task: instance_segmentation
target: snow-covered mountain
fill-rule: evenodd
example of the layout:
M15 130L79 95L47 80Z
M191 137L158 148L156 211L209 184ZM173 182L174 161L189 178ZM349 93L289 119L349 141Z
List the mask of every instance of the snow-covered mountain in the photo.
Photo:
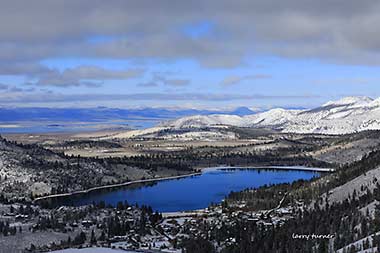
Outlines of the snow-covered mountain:
M306 133L339 134L343 134L366 130L380 129L380 98L374 100L368 97L348 97L335 101L331 101L326 103L319 107L308 110L296 110L274 109L261 113L243 116L229 115L202 115L190 116L167 122L160 126L167 127L178 129L191 128L200 128L209 126L228 126L251 127L255 128L262 127L275 129L283 132Z
M217 115L214 114L210 115L199 115L183 117L176 120L165 122L161 125L165 127L170 127L178 129L189 128L199 128L211 126L245 126L246 124L244 120L244 115L243 117L235 115Z

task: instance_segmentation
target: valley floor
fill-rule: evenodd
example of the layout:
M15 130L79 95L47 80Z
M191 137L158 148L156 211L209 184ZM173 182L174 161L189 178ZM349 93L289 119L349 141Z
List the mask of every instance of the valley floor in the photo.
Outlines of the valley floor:
M368 238L371 243L365 247L376 249L378 240L373 236L373 243L368 236L380 230L380 213L376 204L379 200L378 171L380 160L378 144L379 132L372 132L343 136L330 136L266 133L262 136L252 135L248 130L244 130L245 139L219 140L214 142L166 140L158 139L102 139L94 136L62 138L41 136L34 138L19 135L10 137L23 143L15 143L8 140L1 140L0 169L1 205L0 212L0 249L8 253L19 252L41 252L54 249L99 246L118 252L109 248L139 249L172 252L179 252L182 248L189 252L250 252L243 249L269 249L280 246L291 252L306 252L299 249L317 249L333 247L337 250L358 245ZM303 165L316 167L323 164L321 171L329 171L334 168L335 172L313 180L263 187L232 193L221 203L196 212L159 214L144 206L136 207L121 203L113 208L100 203L95 206L46 208L32 204L28 198L37 187L47 195L56 196L78 193L130 184L185 177L198 174L200 169L218 164L236 167L250 167L254 165L262 167ZM334 240L309 242L289 241L288 237L293 231L301 233L312 232L335 234ZM271 239L264 239L272 236L264 231L270 231L277 236ZM36 200L50 197L44 196L34 196ZM92 249L75 250L71 252L85 252ZM78 152L87 152L85 156L77 156ZM242 136L243 130L236 130ZM350 235L343 231L353 231ZM295 247L299 251L291 251Z

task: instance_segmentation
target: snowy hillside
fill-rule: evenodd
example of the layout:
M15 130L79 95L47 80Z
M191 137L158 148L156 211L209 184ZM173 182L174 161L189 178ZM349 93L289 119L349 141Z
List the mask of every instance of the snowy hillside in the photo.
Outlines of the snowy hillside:
M380 129L380 98L375 100L368 97L347 97L340 100L328 102L319 107L308 110L297 110L275 109L265 112L246 116L226 115L190 116L167 122L161 126L178 129L189 128L199 128L209 126L228 126L251 127L255 128L260 127L272 128L283 132L306 133L339 134L353 133L358 131Z
M244 117L239 116L235 115L197 115L195 116L191 116L180 118L179 119L164 123L163 126L172 127L177 129L184 128L199 128L203 127L223 125L238 126L245 126L246 124L244 121Z

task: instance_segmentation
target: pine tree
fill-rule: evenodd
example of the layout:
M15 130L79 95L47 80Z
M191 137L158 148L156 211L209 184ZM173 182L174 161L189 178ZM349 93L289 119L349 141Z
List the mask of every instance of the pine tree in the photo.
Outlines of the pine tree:
M92 244L96 244L96 240L97 242L95 235L94 230L91 231L91 236L90 243Z

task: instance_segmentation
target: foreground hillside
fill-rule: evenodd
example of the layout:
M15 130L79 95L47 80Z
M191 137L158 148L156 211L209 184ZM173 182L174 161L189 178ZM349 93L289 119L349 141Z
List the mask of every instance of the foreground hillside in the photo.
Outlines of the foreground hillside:
M169 162L153 158L147 158L145 162L149 161L149 165L145 164L143 160L133 158L121 160L119 159L113 159L83 158L79 156L68 156L64 154L51 151L34 144L22 144L8 141L2 138L0 140L0 194L1 198L9 200L16 199L24 199L29 200L40 196L78 191L87 189L99 186L150 178L172 176L191 173L192 169L174 162Z
M235 223L225 224L221 230L213 229L209 238L205 240L200 237L194 237L187 243L194 252L260 252L264 253L287 252L311 252L315 253L324 252L379 252L380 246L380 185L378 181L380 162L380 151L374 151L364 157L359 161L343 167L333 174L311 181L300 181L290 184L262 187L258 189L248 189L241 192L232 192L222 204L225 213L237 213L240 218L237 218ZM217 245L230 238L236 239L220 250ZM260 218L256 215L259 210L268 210L261 213ZM279 218L275 213L280 213ZM281 222L281 218L286 220Z

